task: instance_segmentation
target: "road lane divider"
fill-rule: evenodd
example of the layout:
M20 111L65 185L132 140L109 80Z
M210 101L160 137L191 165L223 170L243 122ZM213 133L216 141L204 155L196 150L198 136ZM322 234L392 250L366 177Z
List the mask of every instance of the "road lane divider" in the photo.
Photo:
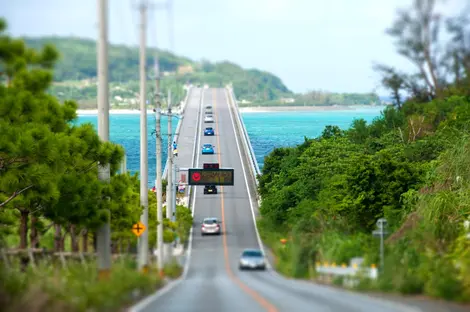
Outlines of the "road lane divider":
M258 293L240 280L233 272L230 266L229 255L226 232L225 212L224 201L224 187L220 185L221 193L220 191L221 207L221 213L223 237L223 243L225 266L226 271L230 279L242 289L246 293L249 295L267 311L270 312L278 312L277 308ZM216 135L217 144L219 148L218 159L219 166L223 168L221 157L220 138L220 134L218 124L217 101L217 94L216 89L213 89L213 101L215 121L215 125L217 136ZM246 178L246 174L243 167L244 167L242 162L242 167L245 178L245 182L247 183ZM232 121L233 126L233 119L231 113L230 114ZM225 89L224 90L225 97L227 95ZM237 139L237 135L235 131L235 135L236 141ZM228 106L229 104L228 99L226 98ZM250 198L250 206L251 204L251 196ZM237 140L237 145L238 147L238 142ZM255 228L256 230L256 223Z
M186 256L185 263L182 276L175 280L170 282L162 288L157 290L154 294L146 297L140 301L133 306L129 308L128 312L141 312L151 304L173 289L178 285L184 280L185 280L188 272L191 258L191 254L193 237L193 227L191 227L190 232L188 243L188 247L186 251ZM198 106L198 119L196 124L197 128L193 147L193 165L198 163L199 159L199 153L194 157L195 152L198 148L198 140L200 140L201 134L200 127L201 129L201 124L202 106L204 94L204 89L201 89L200 100ZM194 214L196 199L196 186L194 186L193 198L192 203L192 215L194 218Z

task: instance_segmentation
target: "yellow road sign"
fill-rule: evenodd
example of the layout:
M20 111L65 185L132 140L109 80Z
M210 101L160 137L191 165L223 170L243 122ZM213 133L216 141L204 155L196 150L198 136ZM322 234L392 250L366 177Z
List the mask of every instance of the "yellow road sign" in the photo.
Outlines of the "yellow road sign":
M142 234L146 229L145 225L140 221L138 223L134 224L132 228L132 232L138 237L142 235Z

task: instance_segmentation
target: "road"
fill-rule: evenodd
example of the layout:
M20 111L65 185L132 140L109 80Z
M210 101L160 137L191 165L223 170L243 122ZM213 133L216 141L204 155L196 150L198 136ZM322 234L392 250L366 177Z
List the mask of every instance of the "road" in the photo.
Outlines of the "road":
M198 127L198 117L201 98L203 90L198 88L193 88L190 92L187 102L178 137L178 156L173 159L178 168L191 168L193 164L194 155L193 151ZM187 171L181 171L177 176L177 183L182 177L187 183ZM189 190L186 187L186 192Z
M286 279L271 270L263 272L238 272L238 258L244 248L259 248L259 241L253 219L253 213L247 189L247 174L244 170L240 158L241 143L235 132L232 115L229 110L228 95L224 89L204 89L202 96L203 105L213 104L214 110L216 136L208 137L199 134L196 149L196 159L199 168L206 162L218 162L222 168L235 168L235 186L219 187L219 195L203 195L203 187L197 187L193 203L194 217L193 237L190 243L186 273L182 280L172 284L169 288L148 299L147 305L139 311L175 312L200 311L248 312L267 311L271 312L280 311L326 311L333 312L354 311L375 312L408 312L421 310L392 302L326 286L317 285L310 282ZM217 217L222 220L223 236L200 236L200 224L204 217ZM208 142L215 146L216 155L201 155L201 145ZM191 100L191 109L195 107L196 100ZM208 124L201 123L201 131ZM185 144L182 136L179 145ZM184 135L184 139L189 141L189 136ZM185 118L189 118L190 114L185 114ZM197 91L192 94L197 98Z

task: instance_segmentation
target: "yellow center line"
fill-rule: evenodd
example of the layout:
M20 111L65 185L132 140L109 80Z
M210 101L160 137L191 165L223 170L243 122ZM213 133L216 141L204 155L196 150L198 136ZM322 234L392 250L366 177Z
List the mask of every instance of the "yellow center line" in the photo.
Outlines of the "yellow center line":
M223 241L224 256L225 262L225 268L230 278L244 291L249 295L269 312L278 312L277 308L260 295L254 290L250 288L239 279L233 272L230 266L228 248L226 233L225 213L224 204L224 190L223 186L220 186L221 209L222 229L223 233L222 237ZM212 99L214 110L216 137L217 142L218 150L217 156L219 165L222 169L222 163L220 150L220 134L218 124L218 115L216 107L216 89L213 89L213 94Z

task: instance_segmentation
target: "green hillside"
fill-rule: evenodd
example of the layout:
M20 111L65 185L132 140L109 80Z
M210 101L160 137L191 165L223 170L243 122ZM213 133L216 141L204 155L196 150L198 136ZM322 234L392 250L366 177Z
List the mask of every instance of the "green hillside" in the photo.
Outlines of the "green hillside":
M236 64L226 61L214 63L207 61L196 61L164 51L158 50L159 63L162 76L161 87L164 93L170 88L173 96L172 103L177 103L183 99L184 94L183 85L189 82L195 84L207 84L212 87L220 87L231 83L242 106L311 106L342 105L364 105L377 104L379 100L377 94L343 94L323 92L312 92L305 94L295 94L286 87L280 78L270 73L256 69L245 69ZM80 108L96 108L96 40L71 37L25 37L27 46L38 49L47 43L52 44L57 47L61 55L60 59L55 68L55 82L49 92L61 100L72 99L78 101ZM138 108L139 78L139 51L137 47L121 45L110 45L109 71L111 87L110 91L111 105L115 108ZM154 64L154 56L157 50L150 47L147 51L147 67L151 75ZM148 89L150 94L154 85L153 81L149 78ZM181 66L185 67L186 71L181 71Z
M161 73L166 72L164 79L167 85L182 85L187 82L196 83L206 83L212 86L222 86L229 83L233 83L234 89L238 97L252 101L266 101L273 100L292 93L282 82L279 78L269 73L253 69L246 70L235 64L228 62L212 63L203 61L199 62L164 51L158 51ZM55 74L55 81L60 82L79 81L96 77L96 44L94 40L70 37L46 37L32 38L26 37L25 40L28 46L35 48L39 48L48 42L55 45L61 53L61 57L56 67ZM139 52L137 47L133 47L121 45L110 45L109 51L110 73L110 82L125 84L131 82L138 82L139 78ZM154 62L155 49L149 48L147 52L147 67L152 70ZM179 66L191 65L193 69L193 73L179 74L175 73ZM127 88L132 92L138 92L134 87L135 83ZM92 95L93 91L85 92Z

